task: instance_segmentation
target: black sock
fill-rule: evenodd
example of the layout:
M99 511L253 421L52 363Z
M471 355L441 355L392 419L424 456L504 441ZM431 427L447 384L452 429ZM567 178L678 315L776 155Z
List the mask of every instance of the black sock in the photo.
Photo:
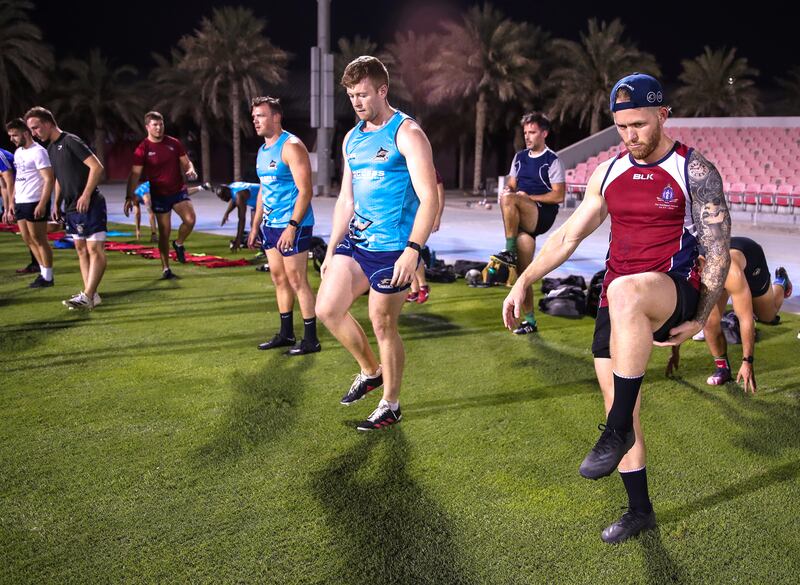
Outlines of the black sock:
M285 313L280 313L280 335L288 339L294 339L293 320L293 313L294 312L290 311Z
M614 398L613 403L607 418L607 426L618 431L627 432L633 428L633 413L643 378L644 374L634 377L623 377L614 372L613 374L614 386Z
M36 266L38 270L39 267L39 264L37 260L32 251L30 251L31 263L31 264Z
M318 342L317 333L316 323L316 319L317 318L313 317L309 319L303 319L304 329L304 339L313 343Z
M627 493L629 502L629 508L633 511L648 513L652 511L652 505L649 496L647 483L646 468L641 469L629 472L620 472L621 477Z

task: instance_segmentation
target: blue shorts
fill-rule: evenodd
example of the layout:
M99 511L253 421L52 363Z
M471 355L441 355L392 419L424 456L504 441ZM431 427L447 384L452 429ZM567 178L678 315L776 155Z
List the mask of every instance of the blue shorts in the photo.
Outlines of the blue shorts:
M390 285L394 270L394 264L405 250L389 251L367 251L353 244L349 237L345 236L344 240L337 245L334 254L343 255L351 257L356 261L369 281L371 288L380 293L391 294L406 290L410 287L410 283L398 287Z
M94 195L87 213L71 212L66 213L66 232L71 235L74 239L83 239L93 241L103 241L106 239L107 225L107 212L105 199L99 195Z
M187 191L185 189L175 195L163 196L153 196L151 192L151 207L154 213L170 213L175 205L184 201L191 201Z
M49 220L51 206L48 200L44 216L40 218L35 218L34 212L39 203L40 202L18 203L15 204L15 216L17 220L23 220L31 222L45 222Z
M291 256L299 253L306 252L310 249L313 232L313 226L301 226L296 231L293 247L289 251L277 250L284 256ZM261 225L262 245L265 250L274 249L285 228L286 227L270 227Z

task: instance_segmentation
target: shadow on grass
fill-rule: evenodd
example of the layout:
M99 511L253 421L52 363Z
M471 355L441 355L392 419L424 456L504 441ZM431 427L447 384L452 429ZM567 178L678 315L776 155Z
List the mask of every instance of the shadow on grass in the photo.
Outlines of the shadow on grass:
M687 576L685 570L673 560L663 545L659 528L649 531L640 535L638 541L643 552L645 569L647 576L647 583L656 584L671 583L678 584L687 582Z
M510 391L415 403L407 409L417 419L462 409L520 403L536 400L573 396L598 392L592 360L576 357L562 351L543 339L537 337L531 339L532 353L530 357L518 360L513 366L519 373L516 379L520 390ZM475 367L481 370L475 374L486 374L478 361Z
M664 523L679 521L695 513L703 510L752 493L778 483L795 480L800 474L800 460L795 460L762 473L732 484L717 492L689 502L678 507L659 514L659 522Z
M232 382L232 396L215 436L212 440L197 451L196 456L205 463L215 463L238 458L251 449L276 440L289 428L297 416L297 406L306 388L304 381L305 373L314 367L316 354L298 358L275 354L271 358L258 373L249 375L234 375Z
M48 341L48 337L54 333L80 325L86 320L86 313L74 311L64 316L64 320L56 321L32 321L21 324L0 327L0 356L11 356L11 360L0 360L0 363L7 362L20 363L19 352L28 350ZM13 371L17 369L27 369L31 364L24 358L19 368L2 368L6 371Z
M461 569L450 523L437 503L425 493L409 475L406 469L410 449L400 427L367 435L348 451L337 457L314 479L312 488L324 506L327 522L335 534L332 542L340 561L329 567L331 583L353 583L372 582L402 584L459 584L477 582Z

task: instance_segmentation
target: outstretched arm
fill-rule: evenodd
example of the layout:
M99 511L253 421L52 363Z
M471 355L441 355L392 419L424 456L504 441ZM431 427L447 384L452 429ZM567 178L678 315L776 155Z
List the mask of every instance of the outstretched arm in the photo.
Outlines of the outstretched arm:
M670 331L670 337L665 344L670 345L679 344L701 330L723 290L730 264L730 238L731 222L730 213L724 196L722 179L716 168L698 152L693 151L688 163L689 190L692 197L692 216L697 233L697 239L705 255L706 260L701 273L700 296L695 317Z

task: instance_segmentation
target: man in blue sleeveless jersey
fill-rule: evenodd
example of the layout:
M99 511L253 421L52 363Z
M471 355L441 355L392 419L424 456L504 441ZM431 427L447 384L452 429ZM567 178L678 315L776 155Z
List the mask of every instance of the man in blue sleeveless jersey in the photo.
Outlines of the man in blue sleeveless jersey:
M237 230L235 238L231 242L231 250L235 252L241 248L244 238L248 207L250 211L250 221L251 231L256 230L254 222L256 208L258 204L260 189L260 183L235 182L221 185L215 189L216 195L223 201L229 203L223 215L220 226L224 226L233 210L237 209Z
M258 150L256 169L261 184L260 193L261 205L257 206L253 225L261 225L263 245L267 255L271 278L276 288L277 303L280 314L280 331L268 341L257 346L261 350L291 346L286 355L302 355L322 350L316 332L315 298L307 277L308 252L313 231L314 215L310 204L312 193L310 160L306 148L298 138L282 129L282 107L278 99L270 97L255 97L250 104L256 134L264 138L264 144ZM293 326L294 297L297 296L304 322L304 336L301 342L296 344ZM256 229L251 229L247 245L253 248L256 238Z
M526 148L515 155L501 200L501 206L505 229L506 249L495 256L499 261L516 266L520 275L532 261L536 245L536 236L547 232L554 223L559 207L565 197L565 179L563 167L556 154L546 146L545 142L550 130L550 121L544 114L536 112L526 114L521 121L523 128ZM532 288L528 287L522 310L525 319L512 331L516 334L528 334L538 330L533 310L534 306Z
M344 167L341 191L335 207L330 244L321 271L322 280L317 300L317 313L328 328L357 361L361 370L340 403L348 405L364 397L366 393L383 386L383 397L378 406L357 428L364 431L383 428L401 420L399 396L405 356L398 330L399 315L419 261L419 252L429 235L438 211L436 181L430 144L422 129L412 119L387 104L388 74L384 65L374 57L362 56L347 65L341 82L360 121L344 138ZM370 347L365 333L349 312L352 303L369 290L369 315L379 347L380 364Z

